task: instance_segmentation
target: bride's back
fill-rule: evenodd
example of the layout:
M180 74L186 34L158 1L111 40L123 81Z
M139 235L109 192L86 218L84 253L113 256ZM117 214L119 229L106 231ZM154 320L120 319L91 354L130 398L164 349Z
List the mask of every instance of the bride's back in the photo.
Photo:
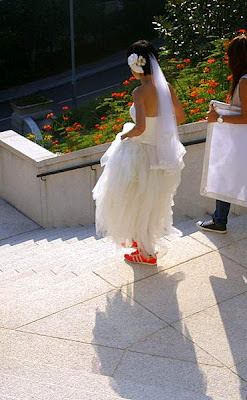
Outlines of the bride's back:
M143 85L143 92L145 108L146 113L146 117L156 117L158 113L158 101L157 92L155 87L152 82Z

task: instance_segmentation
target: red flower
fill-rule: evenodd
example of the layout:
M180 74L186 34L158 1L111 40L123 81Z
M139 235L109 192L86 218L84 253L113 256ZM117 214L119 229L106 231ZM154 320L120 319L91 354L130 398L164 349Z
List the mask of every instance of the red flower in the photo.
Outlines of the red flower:
M132 106L133 102L128 102L128 105L129 107Z
M108 118L104 117L99 118L103 121L104 121Z
M189 106L189 103L183 103L183 108L185 108Z
M196 104L200 104L204 102L204 101L201 97L199 100L198 98L195 102Z
M201 111L202 110L198 107L199 108L193 109L190 111L190 115L197 114L195 113L200 113Z
M244 29L240 29L236 32L241 33L246 33L246 30Z
M218 91L215 89L207 89L207 91L209 94L213 94Z
M184 63L190 64L188 63L191 63L191 59L186 59L185 58Z
M44 130L49 131L53 129L54 128L50 125L45 125L43 128Z
M131 83L127 80L126 80L122 83L125 85L129 85Z
M228 81L232 80L233 76L234 75L230 75L227 77L227 80L230 80Z
M210 72L210 68L208 67L207 66L204 70L204 73L206 73Z
M191 93L190 96L191 97L197 97L198 96L198 92L195 91Z
M137 79L133 76L129 78L129 81L133 81Z
M64 121L66 121L70 118L67 117L63 117Z
M62 109L63 110L65 111L69 109L69 107L67 106L63 106Z
M208 58L207 63L211 64L215 63L216 59L214 58L210 59L209 60Z
M185 68L185 64L177 64L176 67L178 70L181 70Z
M47 114L46 118L48 119L54 116L54 113L51 113Z
M208 85L209 83L209 86L214 88L215 87L219 84L214 80L209 80Z
M176 62L176 58L171 58L170 61L174 62L175 60Z

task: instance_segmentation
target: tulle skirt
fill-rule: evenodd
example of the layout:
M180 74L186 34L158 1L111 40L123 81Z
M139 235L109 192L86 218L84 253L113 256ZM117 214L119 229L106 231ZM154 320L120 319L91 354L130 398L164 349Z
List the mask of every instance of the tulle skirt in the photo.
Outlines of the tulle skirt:
M139 247L147 254L155 255L157 249L155 246L157 240L167 235L178 233L173 226L172 208L173 204L173 198L180 183L181 177L181 171L184 165L182 161L173 175L167 174L165 170L154 170L150 169L151 160L155 149L152 145L141 143L140 137L128 139L121 141L122 132L117 135L115 140L101 160L102 167L104 164L104 170L93 190L93 197L96 203L96 230L98 235L107 237L111 237L113 242L118 246L125 242L127 247L131 246L132 240L137 241ZM123 131L129 130L128 125Z

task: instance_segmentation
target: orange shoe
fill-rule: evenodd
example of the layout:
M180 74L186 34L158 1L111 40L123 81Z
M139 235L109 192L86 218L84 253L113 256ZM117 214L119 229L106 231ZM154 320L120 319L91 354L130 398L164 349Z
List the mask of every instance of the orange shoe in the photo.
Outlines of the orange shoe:
M139 253L138 249L136 252L129 254L125 254L124 257L126 261L137 264L150 265L157 265L157 258L151 256L145 257Z

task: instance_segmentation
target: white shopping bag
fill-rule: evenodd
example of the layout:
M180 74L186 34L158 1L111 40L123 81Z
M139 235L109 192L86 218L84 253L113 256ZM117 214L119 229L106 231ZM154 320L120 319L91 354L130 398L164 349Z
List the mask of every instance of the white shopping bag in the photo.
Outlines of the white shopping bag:
M205 150L204 161L200 194L204 196L244 206L247 206L247 124L239 124L219 123L208 123L207 137ZM216 101L210 103L213 104L218 114L223 115L236 115L241 113L241 108Z

